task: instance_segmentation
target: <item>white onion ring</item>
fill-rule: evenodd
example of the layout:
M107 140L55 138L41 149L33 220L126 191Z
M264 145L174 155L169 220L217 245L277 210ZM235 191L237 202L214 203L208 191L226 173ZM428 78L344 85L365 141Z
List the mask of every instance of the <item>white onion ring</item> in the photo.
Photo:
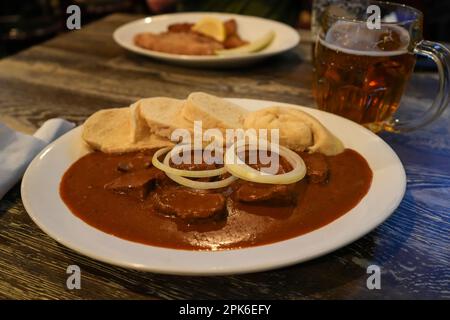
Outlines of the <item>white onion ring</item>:
M245 145L244 141L241 142L237 142L227 149L225 155L225 166L228 172L241 179L257 183L274 184L289 184L297 182L303 179L306 174L306 167L304 161L298 154L287 148L271 142L268 142L272 151L275 147L279 147L279 155L285 158L289 162L293 169L286 173L273 175L259 171L249 166L236 155L235 146L237 144L237 151ZM234 157L237 161L233 161Z
M233 182L238 179L238 178L232 175L229 177L225 179L218 181L210 182L196 181L189 179L176 175L170 174L166 172L166 174L169 178L178 183L185 186L195 189L204 189L202 190L210 189L214 189L223 188L228 186Z
M217 176L226 173L227 171L225 167L209 170L202 170L192 171L179 169L171 167L169 164L170 154L171 156L172 152L168 152L172 149L172 151L176 149L182 147L180 146L174 148L170 147L163 148L155 152L152 159L152 163L154 166L167 174L170 174L185 177L201 178ZM159 161L159 157L165 153L167 153L165 158L163 162Z

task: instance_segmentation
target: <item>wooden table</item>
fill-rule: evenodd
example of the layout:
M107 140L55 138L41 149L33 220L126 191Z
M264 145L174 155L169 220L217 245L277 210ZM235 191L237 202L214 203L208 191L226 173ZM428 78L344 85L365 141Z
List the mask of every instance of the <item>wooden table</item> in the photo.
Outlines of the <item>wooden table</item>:
M383 134L382 136L396 151L405 165L408 177L408 187L406 195L400 206L389 220L365 237L342 249L321 258L288 268L255 274L221 277L190 277L159 275L123 269L92 260L67 249L46 235L31 221L23 207L18 186L12 189L0 202L0 298L38 299L107 298L165 299L178 298L260 298L264 299L367 298L382 299L405 298L450 298L450 199L450 109L440 119L425 129L406 135ZM223 96L265 99L314 106L311 90L312 68L306 57L311 45L300 46L297 50L269 60L255 67L233 70L210 70L190 69L164 64L126 52L114 43L111 36L114 29L124 23L137 18L129 15L112 15L103 20L84 27L80 31L68 33L9 58L0 61L0 120L24 131L31 132L48 118L61 117L80 123L97 109L124 106L142 97L167 96L182 98L193 91L204 91ZM419 110L430 101L421 97L433 97L436 86L436 74L415 74L403 103ZM82 272L82 290L70 290L66 288L66 268L72 264L80 265ZM374 263L381 267L381 290L368 290L366 267Z

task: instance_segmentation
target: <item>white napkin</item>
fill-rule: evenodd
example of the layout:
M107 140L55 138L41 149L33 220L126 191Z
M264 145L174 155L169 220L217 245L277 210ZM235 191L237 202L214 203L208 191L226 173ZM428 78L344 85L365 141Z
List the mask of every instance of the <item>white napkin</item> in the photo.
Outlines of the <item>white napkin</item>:
M75 124L62 119L50 119L43 124L36 132L33 137L16 131L0 123L0 199L20 180L31 160L48 144L66 132L75 127Z

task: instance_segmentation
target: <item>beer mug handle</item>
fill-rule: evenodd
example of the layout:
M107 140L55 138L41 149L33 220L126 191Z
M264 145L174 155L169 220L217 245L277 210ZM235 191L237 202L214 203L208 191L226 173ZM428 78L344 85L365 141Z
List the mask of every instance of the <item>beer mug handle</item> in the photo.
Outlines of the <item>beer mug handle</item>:
M424 40L419 42L414 49L414 54L422 55L432 59L436 63L439 75L439 90L432 104L424 114L419 121L413 121L403 122L396 118L392 124L392 130L399 132L406 132L420 128L428 124L440 116L449 103L450 99L450 52L446 47L438 43Z

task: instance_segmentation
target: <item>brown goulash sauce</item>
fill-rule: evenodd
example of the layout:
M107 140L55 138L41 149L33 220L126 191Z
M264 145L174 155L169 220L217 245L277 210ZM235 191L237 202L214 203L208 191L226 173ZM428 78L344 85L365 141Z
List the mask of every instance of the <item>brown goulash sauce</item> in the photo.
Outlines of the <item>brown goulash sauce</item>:
M335 220L357 205L368 191L372 180L372 173L365 159L355 151L347 148L343 153L333 156L300 153L307 166L307 177L296 184L285 186L255 184L239 180L225 189L197 193L180 186L168 179L165 174L151 165L152 151L115 155L93 152L81 158L70 167L61 181L60 192L62 199L75 215L95 228L124 239L150 245L179 249L202 250L233 249L267 244L295 237L317 229ZM281 160L282 170L288 171L289 164Z

